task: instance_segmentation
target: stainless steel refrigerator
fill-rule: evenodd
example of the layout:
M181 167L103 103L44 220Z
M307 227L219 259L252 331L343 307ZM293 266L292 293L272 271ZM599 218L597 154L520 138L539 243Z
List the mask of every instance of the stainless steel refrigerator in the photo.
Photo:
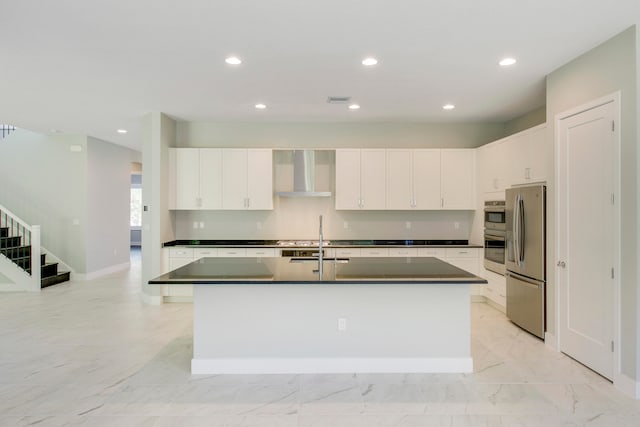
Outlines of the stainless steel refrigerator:
M543 184L524 187L518 187L506 190L506 285L506 307L507 317L514 323L533 334L544 339L545 325L546 252L546 188Z

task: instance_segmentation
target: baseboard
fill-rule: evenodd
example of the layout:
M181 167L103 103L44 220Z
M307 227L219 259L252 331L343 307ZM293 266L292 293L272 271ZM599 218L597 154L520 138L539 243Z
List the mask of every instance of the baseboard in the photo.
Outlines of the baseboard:
M114 265L103 269L88 273L84 274L78 273L72 274L72 279L78 281L86 281L93 280L99 278L118 272L126 270L130 268L130 262L125 262L125 263Z
M640 382L636 381L621 373L615 375L614 381L614 385L617 389L630 396L636 399L640 399Z
M473 369L473 359L469 357L461 357L459 358L272 358L192 359L191 368L191 374L296 374L315 373L319 374L342 373L471 373Z
M487 301L486 297L485 297L481 295L473 295L472 293L471 298L471 302L474 303L484 303Z
M146 292L141 292L141 298L144 304L151 305L162 305L163 303L163 296L157 295L151 295L144 293Z
M544 342L546 346L556 351L559 351L558 342L557 337L553 334L545 331L545 335Z
M485 298L485 302L492 307L496 309L501 312L506 314L506 307L503 306L499 304L488 298Z
M193 303L193 296L164 296L163 299L164 303Z

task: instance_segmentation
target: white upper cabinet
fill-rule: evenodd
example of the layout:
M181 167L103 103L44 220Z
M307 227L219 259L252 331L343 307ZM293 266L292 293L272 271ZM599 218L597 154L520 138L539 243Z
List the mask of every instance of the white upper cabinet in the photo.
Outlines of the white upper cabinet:
M483 192L493 192L502 191L509 186L508 169L508 163L507 158L509 154L507 149L508 147L504 140L500 140L484 146L480 147L477 152L478 159L478 174L480 182L480 187Z
M169 176L169 208L177 210L218 210L222 209L235 210L273 210L273 196L272 151L268 149L229 149L207 148L169 148L170 171Z
M387 190L386 195L387 199L386 204L387 209L402 210L406 210L414 208L413 175L413 154L411 149L389 149L387 152Z
M380 210L385 209L386 205L386 150L382 149L361 149L361 156L360 180L361 188L361 208L371 210Z
M510 154L511 165L510 170L510 185L517 185L544 181L547 179L546 156L546 125L540 125L515 135L509 142L511 147Z
M373 210L385 209L386 205L386 153L384 149L336 149L336 210L358 210L362 209Z
M441 208L447 210L475 210L475 149L443 149L441 152Z
M205 148L200 150L199 162L200 176L200 192L201 202L200 209L205 209L212 210L222 208L222 185L221 164L222 158L220 149Z
M416 150L408 149L387 149L387 201L386 208L392 210L423 210L440 209L441 200L440 193L440 150L420 149Z
M171 209L184 210L221 209L221 178L220 174L221 158L220 149L174 148L169 148L170 168L170 191L169 204Z
M229 210L273 210L273 183L272 160L272 149L222 149L222 209Z
M547 139L547 128L545 123L481 147L477 150L478 160L478 177L483 192L490 192L503 191L512 186L545 181L547 177L546 143Z
M356 149L338 149L336 152L336 177L335 206L337 210L351 210L360 209L360 150Z

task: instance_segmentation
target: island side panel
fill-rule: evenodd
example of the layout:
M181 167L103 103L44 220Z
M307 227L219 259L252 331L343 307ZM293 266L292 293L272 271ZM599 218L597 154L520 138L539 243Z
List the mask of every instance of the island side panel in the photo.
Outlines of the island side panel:
M472 361L470 351L470 286L466 284L356 284L194 285L194 357L192 363L192 374L233 373L311 373L334 372L472 372ZM346 319L346 330L339 331L339 319Z

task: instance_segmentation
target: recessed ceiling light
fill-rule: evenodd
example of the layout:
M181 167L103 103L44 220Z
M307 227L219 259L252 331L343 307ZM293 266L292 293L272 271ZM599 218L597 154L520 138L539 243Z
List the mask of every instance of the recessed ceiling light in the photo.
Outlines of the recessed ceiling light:
M267 106L266 105L262 103L257 103L259 104L255 104L255 108L258 109L266 109Z
M352 110L356 110L360 108L360 105L356 104L350 104L348 108Z
M455 108L455 105L451 104L446 104L441 107L445 110L451 110Z
M123 134L126 134L128 131L124 129L119 129L118 128L117 133Z
M229 56L231 57L227 57L225 60L226 63L232 65L238 65L242 63L242 61L240 58L233 56Z
M375 58L371 57L368 57L363 60L362 59L362 64L366 66L372 66L377 64L378 62L379 61Z
M508 66L513 65L518 61L514 58L508 57L509 58L505 58L499 61L499 65L502 66Z

